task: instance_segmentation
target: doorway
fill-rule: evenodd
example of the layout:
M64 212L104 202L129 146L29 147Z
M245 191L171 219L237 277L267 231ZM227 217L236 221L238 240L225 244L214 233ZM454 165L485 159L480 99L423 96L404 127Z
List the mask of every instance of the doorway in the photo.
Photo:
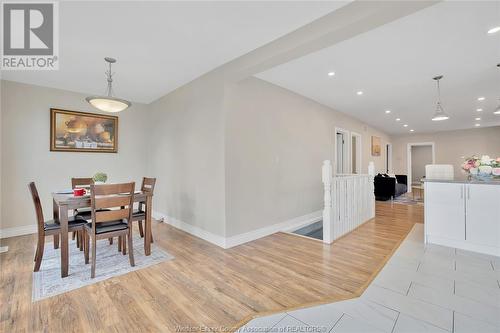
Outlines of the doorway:
M352 174L361 174L362 170L362 146L361 135L357 133L353 132L351 132L351 170L350 170Z
M386 145L385 162L385 170L387 174L392 173L392 145L391 143L387 143Z
M423 142L421 143L409 143L407 149L407 162L408 184L408 191L411 192L412 185L421 185L421 180L425 175L425 166L429 164L435 164L434 142Z
M335 130L335 170L337 174L341 174L350 173L349 148L349 143L350 139L349 136L349 132L343 129L337 128Z

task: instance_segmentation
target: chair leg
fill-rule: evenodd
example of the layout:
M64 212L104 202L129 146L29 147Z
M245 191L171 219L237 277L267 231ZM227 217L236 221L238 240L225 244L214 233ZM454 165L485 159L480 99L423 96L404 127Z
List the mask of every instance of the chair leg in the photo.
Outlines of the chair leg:
M80 242L80 246L79 247L80 251L83 251L84 249L84 231L82 230L83 231L79 231Z
M95 278L96 260L96 238L94 237L92 237L92 256L91 273L91 278Z
M89 241L90 235L88 234L84 231L84 252L85 264L88 264L89 262Z
M141 238L144 238L144 234L142 221L138 221L139 233Z
M133 251L132 234L130 230L132 229L129 229L129 233L127 234L128 244L129 259L130 263L131 266L135 266Z
M74 230L72 233L72 240L75 240L76 234L76 233Z
M43 236L42 236L38 238L38 241L36 254L35 261L34 272L38 272L40 268L43 256L44 248L45 237Z
M107 240L109 240L109 244L112 245L113 243L113 237L111 237Z
M127 251L127 244L126 246L127 240L125 235L123 236L122 237L122 254L125 255L126 255Z
M79 236L80 232L78 231L76 231L76 247L79 248L80 246L80 234Z
M118 252L121 252L122 250L122 236L118 236L118 244L117 249L118 247Z
M53 234L53 239L54 249L58 249L59 247L59 234L55 234L54 236Z

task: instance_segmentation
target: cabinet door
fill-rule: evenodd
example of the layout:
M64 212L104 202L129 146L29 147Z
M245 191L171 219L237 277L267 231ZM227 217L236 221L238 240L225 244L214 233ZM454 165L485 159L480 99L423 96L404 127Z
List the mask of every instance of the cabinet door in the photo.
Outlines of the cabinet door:
M467 241L475 244L500 247L500 186L494 185L468 184L466 188L466 233Z
M455 240L465 240L465 212L464 185L455 183L439 183L427 182L425 185L425 226L426 234L431 236Z

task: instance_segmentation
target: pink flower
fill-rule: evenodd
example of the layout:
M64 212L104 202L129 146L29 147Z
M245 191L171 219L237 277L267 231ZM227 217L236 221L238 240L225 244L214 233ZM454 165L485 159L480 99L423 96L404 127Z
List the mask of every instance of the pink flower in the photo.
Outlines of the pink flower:
M499 156L496 160L496 162L500 163L500 158Z
M480 161L475 161L474 163L474 167L478 168L480 165Z
M472 166L470 164L466 164L462 167L466 170L469 170Z

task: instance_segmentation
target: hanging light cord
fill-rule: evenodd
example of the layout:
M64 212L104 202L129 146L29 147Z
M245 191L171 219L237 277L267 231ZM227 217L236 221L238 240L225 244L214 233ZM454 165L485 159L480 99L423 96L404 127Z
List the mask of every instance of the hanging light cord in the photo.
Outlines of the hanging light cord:
M438 98L438 102L439 106L441 104L440 93L440 82L439 84L440 79L435 80L437 81L437 86Z
M112 86L113 78L112 78L114 74L111 69L112 63L110 62L108 62L109 66L109 69L105 72L107 80L107 89L106 93L108 97L112 97L113 95Z

